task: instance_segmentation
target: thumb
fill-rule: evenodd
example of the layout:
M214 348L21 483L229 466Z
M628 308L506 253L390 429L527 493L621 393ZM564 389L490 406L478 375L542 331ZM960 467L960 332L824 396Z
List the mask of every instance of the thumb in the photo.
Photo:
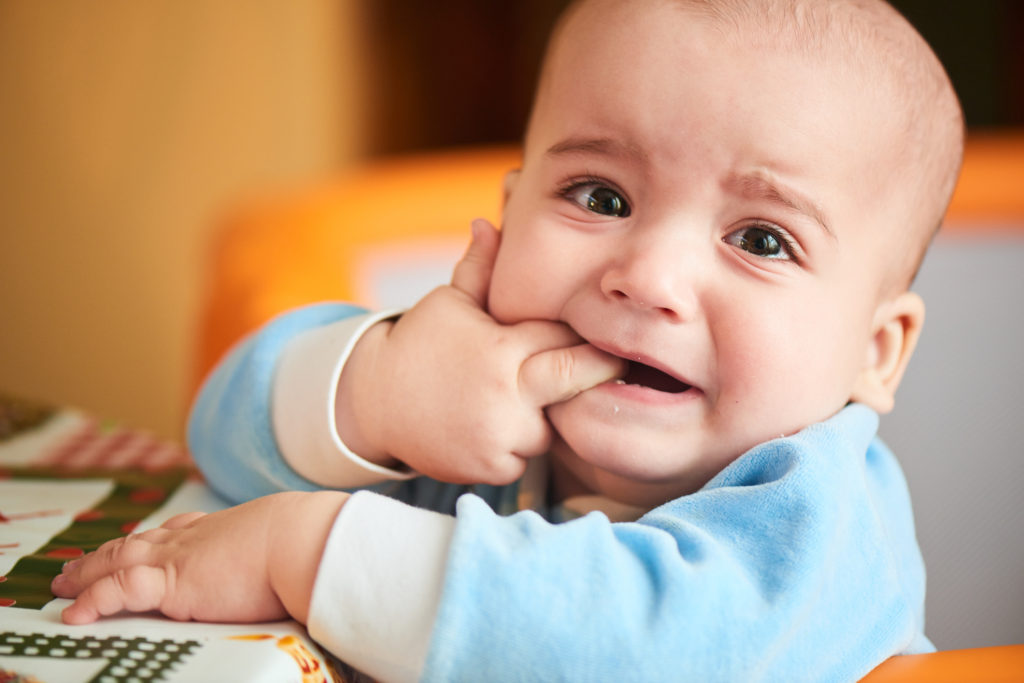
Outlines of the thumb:
M538 353L528 358L521 366L519 376L520 390L534 405L545 406L569 400L578 394L599 384L625 374L627 367L625 359L601 351L588 343L574 346L554 349Z
M455 266L451 282L452 286L473 298L481 307L485 307L492 273L500 242L500 233L485 219L477 219L472 222L472 240L465 254Z

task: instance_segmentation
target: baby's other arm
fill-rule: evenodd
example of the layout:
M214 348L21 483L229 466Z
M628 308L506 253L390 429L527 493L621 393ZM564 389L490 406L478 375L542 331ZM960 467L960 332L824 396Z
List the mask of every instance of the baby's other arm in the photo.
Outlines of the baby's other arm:
M519 478L529 458L544 453L553 435L543 409L623 373L623 361L586 344L565 324L547 321L529 321L512 325L498 324L486 311L487 293L501 235L485 221L476 221L472 243L453 273L452 285L437 288L396 321L382 321L366 332L354 349L339 382L336 409L340 437L358 456L382 466L406 465L417 472L445 482L504 484ZM331 475L297 465L297 469L316 482Z
M322 552L332 525L349 494L327 491L312 493L280 493L212 514L190 513L174 517L159 528L109 541L79 560L68 563L51 584L55 596L76 599L61 615L66 624L82 624L123 611L137 612L156 610L174 619L213 622L250 622L275 620L289 616L303 623L307 621L311 594Z

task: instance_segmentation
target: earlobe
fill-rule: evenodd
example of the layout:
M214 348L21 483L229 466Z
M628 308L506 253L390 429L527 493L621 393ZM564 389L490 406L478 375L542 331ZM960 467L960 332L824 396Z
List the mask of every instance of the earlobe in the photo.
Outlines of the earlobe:
M925 312L924 303L916 293L908 291L880 305L877 311L873 327L874 332L868 343L865 356L865 362L858 376L851 399L867 405L880 413L890 412L893 406L895 393L915 348L923 325Z

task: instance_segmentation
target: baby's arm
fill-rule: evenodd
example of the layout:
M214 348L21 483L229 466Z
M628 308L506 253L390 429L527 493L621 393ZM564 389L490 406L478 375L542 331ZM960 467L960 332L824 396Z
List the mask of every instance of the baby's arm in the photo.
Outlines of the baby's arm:
M342 440L360 457L387 467L400 463L424 475L446 482L504 484L518 479L525 467L526 459L546 452L553 432L543 409L623 373L623 361L586 344L565 324L547 321L531 321L510 325L498 324L486 311L486 298L501 236L486 221L476 221L470 248L455 269L451 285L437 288L395 322L380 322L367 332L353 350L338 387L337 422ZM319 462L314 466L292 459L293 466L313 481L331 481L330 463Z
M192 513L176 516L159 528L107 542L96 551L67 564L51 585L56 596L77 599L61 616L67 624L82 624L126 610L133 612L156 610L174 619L214 622L248 622L276 620L289 616L306 623L313 584L327 536L348 494L328 491L313 493L280 493L212 514Z

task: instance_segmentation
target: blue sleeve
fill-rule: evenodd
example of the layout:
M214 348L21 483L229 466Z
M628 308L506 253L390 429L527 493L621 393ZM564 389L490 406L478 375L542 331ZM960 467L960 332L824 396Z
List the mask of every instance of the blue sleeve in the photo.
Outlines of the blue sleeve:
M907 490L892 455L873 437L878 417L863 406L851 406L825 423L758 447L734 462L700 491L657 508L635 523L614 524L598 513L556 526L527 511L502 519L474 496L461 497L441 600L424 673L425 681L477 680L481 672L505 672L493 680L680 681L853 681L893 654L932 649L922 633L924 569L913 534Z
M366 312L360 308L338 302L303 307L279 316L233 348L206 379L192 407L187 428L187 438L190 452L211 487L228 500L236 503L283 490L315 490L321 488L298 474L285 462L277 446L272 429L271 407L274 371L287 343L301 332Z

